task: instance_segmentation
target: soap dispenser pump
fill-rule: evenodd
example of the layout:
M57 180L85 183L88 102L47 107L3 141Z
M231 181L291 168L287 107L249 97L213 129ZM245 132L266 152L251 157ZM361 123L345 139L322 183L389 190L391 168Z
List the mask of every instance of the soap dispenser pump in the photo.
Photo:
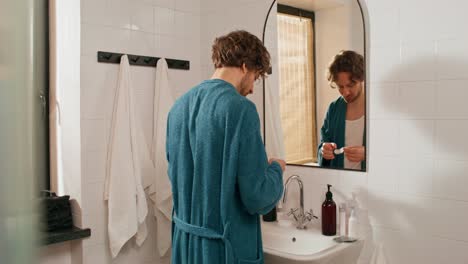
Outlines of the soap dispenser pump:
M330 189L333 185L327 184L328 190L326 194L326 198L322 205L322 234L328 236L332 236L336 235L336 205L334 201L333 200L333 195Z

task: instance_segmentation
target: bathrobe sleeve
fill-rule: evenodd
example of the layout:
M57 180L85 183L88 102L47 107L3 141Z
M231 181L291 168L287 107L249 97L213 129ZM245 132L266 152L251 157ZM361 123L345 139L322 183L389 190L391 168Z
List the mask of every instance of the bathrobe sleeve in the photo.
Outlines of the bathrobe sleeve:
M317 149L318 153L317 152L318 158L318 162L319 166L323 166L326 167L330 166L330 161L323 158L321 151L321 148L324 142L333 142L333 140L331 136L330 125L330 110L331 106L329 106L328 110L327 110L323 124L320 131L321 135L320 142Z
M260 124L258 114L254 105L249 105L248 109L245 114L241 131L239 148L238 171L237 180L241 199L244 206L250 214L263 214L267 213L274 208L281 197L283 192L282 170L280 165L276 161L269 164L267 158L260 132Z

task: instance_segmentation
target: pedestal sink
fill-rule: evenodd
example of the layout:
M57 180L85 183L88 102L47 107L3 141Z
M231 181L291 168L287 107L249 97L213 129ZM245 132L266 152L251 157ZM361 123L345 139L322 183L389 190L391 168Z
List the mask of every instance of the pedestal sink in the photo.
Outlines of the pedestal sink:
M292 223L280 224L277 222L262 222L262 232L265 264L300 264L352 264L356 263L358 259L363 246L362 239L352 243L338 243L333 240L334 237L326 236L322 235L320 229L316 226L311 226L304 230L298 230Z

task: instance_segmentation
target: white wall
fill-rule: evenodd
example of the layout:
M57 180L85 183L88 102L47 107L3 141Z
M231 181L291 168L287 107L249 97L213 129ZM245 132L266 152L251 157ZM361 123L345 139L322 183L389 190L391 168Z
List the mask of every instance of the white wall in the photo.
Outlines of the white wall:
M170 70L170 82L180 95L200 81L200 2L195 0L81 0L81 76L82 170L82 189L83 205L82 226L92 228L92 237L83 241L83 263L137 263L141 264L158 263L169 263L169 258L160 259L157 249L155 220L151 211L148 215L149 236L140 249L132 241L126 244L116 259L112 261L108 247L106 205L103 198L106 153L112 107L118 72L118 64L97 63L97 51L107 51L190 60L190 71ZM131 66L133 85L137 91L136 99L145 123L144 132L149 140L152 126L153 93L155 68Z
M65 242L63 243L55 244L47 246L44 246L39 249L39 259L38 263L41 264L72 264L72 260L70 252L71 252L71 242Z

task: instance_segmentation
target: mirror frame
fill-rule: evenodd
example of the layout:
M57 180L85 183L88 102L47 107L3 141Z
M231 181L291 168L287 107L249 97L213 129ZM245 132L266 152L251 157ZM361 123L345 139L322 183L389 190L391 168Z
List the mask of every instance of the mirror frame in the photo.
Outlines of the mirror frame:
M352 0L356 1L360 9L363 23L364 41L364 55L363 53L365 64L365 93L366 97L365 110L365 125L364 129L366 140L365 152L366 160L366 166L365 170L357 170L342 168L342 169L326 167L295 164L287 163L288 166L295 166L309 168L314 168L336 170L342 170L346 171L366 173L369 169L369 149L370 139L368 130L369 126L369 115L368 115L370 92L370 77L369 79L370 73L370 51L369 22L368 9L364 1L360 0ZM265 80L262 81L263 118L263 137L265 148L266 146L266 121L265 117L266 109L266 101L265 96L266 92L265 87ZM277 3L277 0L273 0L269 8L264 22L262 34L262 42L265 46L265 37L266 29L269 17L274 5ZM273 73L271 67L268 73L269 74Z

